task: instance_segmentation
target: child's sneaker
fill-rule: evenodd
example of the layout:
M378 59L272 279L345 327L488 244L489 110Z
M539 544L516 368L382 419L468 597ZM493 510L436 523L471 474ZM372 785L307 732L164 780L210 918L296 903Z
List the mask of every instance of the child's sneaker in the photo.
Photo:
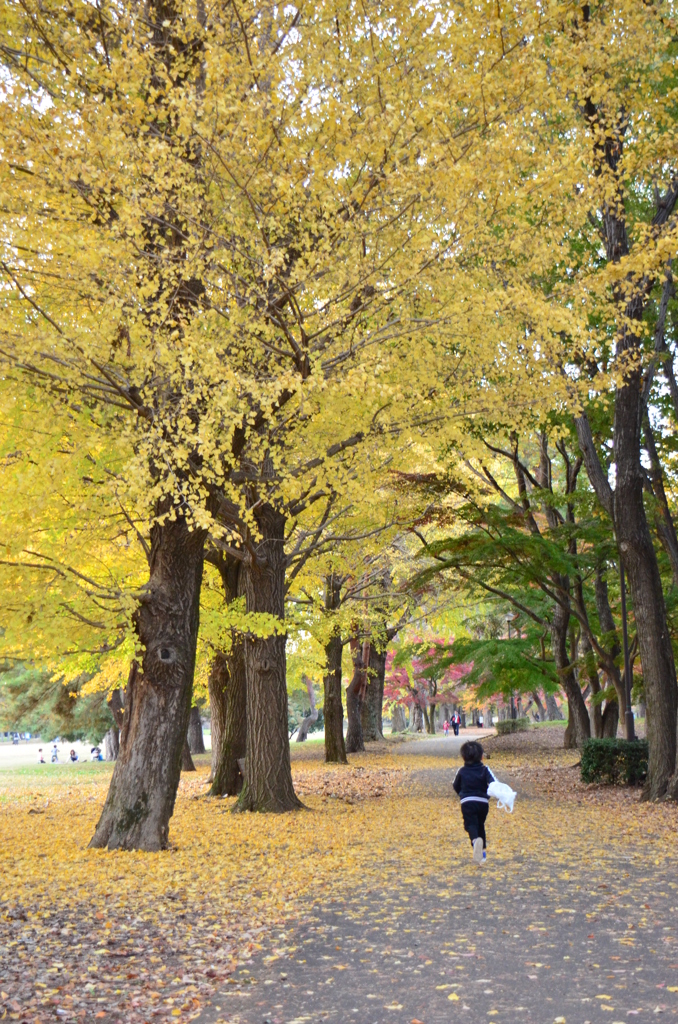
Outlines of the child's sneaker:
M473 858L474 862L478 864L482 864L483 858L483 842L482 838L478 837L473 843Z

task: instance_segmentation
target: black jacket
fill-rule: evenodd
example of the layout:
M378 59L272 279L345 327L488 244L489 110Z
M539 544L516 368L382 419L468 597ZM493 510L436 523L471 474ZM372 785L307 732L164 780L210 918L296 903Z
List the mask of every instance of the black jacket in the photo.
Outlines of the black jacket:
M489 803L487 789L491 782L495 780L493 773L480 761L479 763L465 765L457 771L453 784L454 790L460 797L462 803L468 800L474 800Z

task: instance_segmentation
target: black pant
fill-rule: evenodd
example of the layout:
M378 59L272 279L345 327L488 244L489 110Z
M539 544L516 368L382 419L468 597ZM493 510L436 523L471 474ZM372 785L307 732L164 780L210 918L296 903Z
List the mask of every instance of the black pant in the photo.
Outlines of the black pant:
M453 727L454 735L457 736L459 735L459 724L455 722L454 724L453 722Z
M483 842L483 849L486 849L486 842L485 823L489 809L489 805L480 801L470 800L463 803L461 807L464 824L464 828L469 835L472 844L476 838L482 838Z

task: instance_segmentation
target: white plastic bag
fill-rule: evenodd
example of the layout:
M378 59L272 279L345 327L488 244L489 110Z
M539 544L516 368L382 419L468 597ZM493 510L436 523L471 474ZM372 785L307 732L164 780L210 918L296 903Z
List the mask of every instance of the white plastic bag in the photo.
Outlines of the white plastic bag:
M495 779L488 787L488 796L496 798L497 802L497 808L506 810L512 812L517 793L510 788L507 784L500 782Z

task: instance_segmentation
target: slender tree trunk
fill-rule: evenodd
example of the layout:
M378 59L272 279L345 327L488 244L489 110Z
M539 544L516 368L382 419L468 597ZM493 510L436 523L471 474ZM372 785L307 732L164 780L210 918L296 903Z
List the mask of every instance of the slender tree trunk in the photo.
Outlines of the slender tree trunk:
M586 414L577 419L577 431L588 474L599 501L613 521L622 563L628 575L636 624L647 704L646 734L649 742L648 776L643 795L647 799L658 799L667 794L678 800L678 773L676 769L678 685L659 569L643 500L645 472L641 462L641 428L645 416L642 355L643 333L641 326L648 290L645 281L629 295L628 287L618 287L615 297L619 313L616 346L616 355L624 360L624 378L615 393L614 429L615 489L613 493L598 458ZM597 156L609 186L615 184L616 190L603 210L602 220L608 262L619 264L630 252L621 175L623 142L620 137L618 144L598 143ZM653 225L659 228L669 220L675 207L678 191L673 184L659 199ZM597 131L605 127L603 113L589 97L582 109Z
M244 782L237 806L238 810L285 812L302 806L294 791L291 772L288 726L288 708L286 678L286 634L275 633L263 638L250 633L244 641L247 685L247 734ZM268 503L261 503L253 513L262 539L256 544L254 556L243 568L247 609L248 613L264 613L275 617L282 627L284 620L286 561L284 547L284 516Z
M244 640L243 635L233 632L231 650L228 655L220 653L218 669L220 684L222 688L225 715L222 725L220 742L210 795L215 796L236 796L242 791L243 779L239 764L246 756L247 730L247 691Z
M614 699L613 701L607 701L602 716L602 721L601 736L604 738L614 738L617 736L619 721L619 703Z
M343 731L342 676L342 661L343 645L340 633L334 624L330 637L325 646L324 698L325 762L347 764L346 750ZM341 580L338 575L331 573L326 577L325 588L325 609L329 614L339 608L341 603Z
M90 846L154 851L166 848L179 778L191 704L198 628L205 533L201 530L190 530L185 519L179 516L151 528L150 577L146 593L135 615L135 628L144 653L141 664L133 661L125 694L125 706L120 755L116 762L106 801Z
M645 444L650 460L649 478L651 482L651 490L658 506L655 515L655 527L657 535L665 550L672 570L674 585L678 585L678 538L666 495L663 472L652 429L646 415L644 427Z
M609 601L607 582L604 573L603 568L600 564L596 570L595 590L596 600L596 608L606 650L609 651L609 664L604 667L608 680L614 687L617 697L618 708L617 719L625 720L626 704L626 691L624 681L616 665L616 661L621 653L621 648ZM616 735L616 726L614 734L605 731L603 735ZM606 728L611 729L611 719Z
M383 740L383 733L381 727L381 717L386 657L386 651L379 652L372 643L370 648L368 682L361 712L361 722L364 742L370 742Z
M568 656L567 645L568 647L569 609L556 604L553 612L552 631L552 644L555 664L562 685L568 699L571 738L566 736L570 741L572 746L581 747L586 739L590 738L590 725L588 711L572 666Z
M196 705L191 710L187 735L189 748L191 754L199 755L206 753L205 749L202 724L200 710Z
M183 746L182 755L181 772L191 772L196 771L195 765L193 761L188 740L186 739Z
M351 647L354 667L353 676L346 693L346 700L348 723L348 727L346 739L346 751L350 753L364 751L364 740L362 728L362 708L366 690L367 671L370 653L370 645L368 640L360 646L359 640L351 641Z
M616 393L614 426L616 469L616 487L614 497L616 535L623 563L627 572L632 597L648 706L647 733L649 744L648 778L644 792L645 798L656 799L665 795L676 766L677 688L675 667L659 569L643 502L643 469L640 462L640 420L641 386L639 371L632 371ZM675 777L671 795L678 798L678 776Z
M228 700L227 691L229 675L227 654L219 650L215 655L208 680L208 688L210 704L211 728L211 777L209 781L213 782L219 761L222 740L226 721Z
M539 696L538 692L536 690L532 692L532 697L537 708L539 719L542 722L546 721L547 714L546 709ZM491 718L489 717L485 720L491 725Z
M592 696L590 716L591 731L594 738L601 738L603 734L603 717L602 704L594 699L601 691L600 681L591 644L586 633L582 632L581 643L585 676L588 680Z

